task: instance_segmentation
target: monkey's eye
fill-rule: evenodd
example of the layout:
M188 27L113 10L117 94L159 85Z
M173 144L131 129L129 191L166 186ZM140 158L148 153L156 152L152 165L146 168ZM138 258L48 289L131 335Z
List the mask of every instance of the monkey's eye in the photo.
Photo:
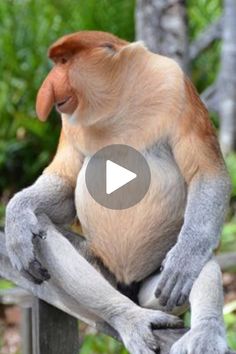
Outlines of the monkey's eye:
M69 59L70 59L69 56L63 55L61 55L55 58L55 56L53 59L54 63L58 64L62 64L63 65L67 63L68 63Z
M114 45L108 42L107 43L103 43L100 47L107 49L109 52L113 54L116 53L116 49Z

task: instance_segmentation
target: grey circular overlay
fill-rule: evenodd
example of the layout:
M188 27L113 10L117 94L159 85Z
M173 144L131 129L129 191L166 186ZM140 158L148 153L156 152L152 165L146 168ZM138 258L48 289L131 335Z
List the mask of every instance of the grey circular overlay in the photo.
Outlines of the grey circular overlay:
M114 144L101 149L91 157L87 166L85 174L86 185L90 194L96 202L107 208L118 210L129 208L140 202L147 192L150 186L151 176L149 165L141 153L128 145Z

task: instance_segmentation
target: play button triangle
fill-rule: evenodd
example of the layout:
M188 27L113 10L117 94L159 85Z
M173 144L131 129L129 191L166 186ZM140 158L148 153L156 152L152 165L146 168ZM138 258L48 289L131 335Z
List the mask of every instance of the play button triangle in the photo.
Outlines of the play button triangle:
M117 144L113 144L104 147L96 152L93 156L89 157L85 172L85 179L87 190L92 198L103 207L114 210L123 210L134 206L141 201L149 190L151 179L151 172L148 164L142 153L127 145ZM82 170L78 178L83 178ZM82 182L78 184L82 186Z
M110 194L128 183L133 180L137 177L137 174L136 174L129 170L115 163L110 160L106 160L106 194Z

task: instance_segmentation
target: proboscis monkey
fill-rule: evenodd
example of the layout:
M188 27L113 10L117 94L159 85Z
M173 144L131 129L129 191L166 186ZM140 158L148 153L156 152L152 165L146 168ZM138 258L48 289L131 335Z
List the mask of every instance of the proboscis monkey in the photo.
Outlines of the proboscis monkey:
M199 354L226 353L227 349L222 314L222 292L220 271L212 256L218 242L230 191L230 183L215 134L207 113L193 86L173 60L150 52L141 42L129 43L110 34L101 32L79 32L61 38L49 48L49 56L55 64L39 90L36 107L39 119L45 122L54 104L62 117L62 130L56 157L34 184L15 195L8 205L6 216L6 232L9 255L14 266L32 280L40 283L46 280L60 283L90 315L104 320L117 330L130 353L151 354L159 347L153 336L151 326L178 326L181 322L169 313L190 301L192 316L191 330L172 347L171 354ZM96 203L88 192L83 177L86 163L99 149L112 144L127 144L142 153L149 165L151 173L151 183L148 192L140 202L132 207L121 211L110 210ZM135 287L140 306L154 309L144 309L116 289L84 258L82 250L79 254L72 246L63 246L65 242L60 235L54 245L58 247L58 262L45 266L41 257L36 254L33 240L37 237L50 239L50 229L44 229L38 220L43 213L56 225L70 223L77 214L79 218L86 238L87 253L109 273L127 294ZM63 252L68 247L67 258ZM160 274L152 276L160 269Z

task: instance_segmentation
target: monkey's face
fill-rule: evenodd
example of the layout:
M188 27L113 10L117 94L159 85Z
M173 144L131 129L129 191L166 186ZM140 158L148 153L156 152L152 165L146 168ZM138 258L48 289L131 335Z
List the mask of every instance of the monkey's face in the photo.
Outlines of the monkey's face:
M81 32L63 37L53 44L49 50L49 58L53 60L54 66L43 83L38 93L36 105L37 114L40 120L45 122L54 104L59 112L71 115L84 124L91 124L100 119L104 116L104 111L107 115L111 115L117 108L120 93L124 88L123 82L127 74L127 70L123 69L128 58L122 54L124 48L128 47L129 43L114 36L108 33L90 31L92 32Z

